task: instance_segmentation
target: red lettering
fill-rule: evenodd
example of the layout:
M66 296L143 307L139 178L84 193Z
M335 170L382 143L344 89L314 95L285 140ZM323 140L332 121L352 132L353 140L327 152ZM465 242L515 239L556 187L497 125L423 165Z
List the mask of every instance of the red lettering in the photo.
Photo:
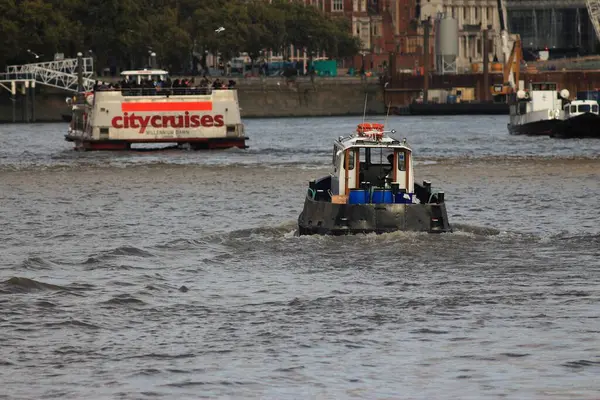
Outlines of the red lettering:
M224 115L190 115L188 111L182 115L166 115L138 116L133 113L131 114L126 113L122 116L116 116L112 118L111 123L112 127L118 129L124 129L133 128L138 129L140 134L144 134L149 126L153 128L193 128L203 127L207 128L212 127L220 127L224 126Z
M212 127L213 125L213 117L210 115L205 115L201 117L201 125L204 127Z
M172 127L174 127L175 120L175 116L163 116L163 128Z
M181 116L173 117L175 118L175 122L174 120L172 126L174 128L180 128L184 127L184 117L180 115Z
M134 115L136 114L131 114L129 118L129 125L133 128L141 128L140 124L139 126L138 123L138 117Z
M200 116L196 115L192 115L190 118L190 127L192 128L196 128L200 126Z
M214 126L216 127L220 127L224 125L224 120L223 115L216 115L214 118Z
M152 116L150 122L151 126L155 128L159 128L162 127L162 117L158 115L154 115L156 116Z
M146 116L144 117L138 117L138 121L139 120L141 124L141 128L139 132L141 134L143 134L149 124L151 116Z
M111 122L113 128L122 129L123 127L122 123L123 119L123 117L119 116L117 116L113 118Z

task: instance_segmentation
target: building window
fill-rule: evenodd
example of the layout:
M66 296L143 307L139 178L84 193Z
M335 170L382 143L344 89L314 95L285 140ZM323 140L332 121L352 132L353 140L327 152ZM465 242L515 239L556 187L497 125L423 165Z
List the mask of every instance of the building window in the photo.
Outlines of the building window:
M376 23L373 23L371 27L372 29L372 33L371 31L372 36L376 37L379 36L378 33L378 27Z
M332 11L343 11L343 0L332 0Z

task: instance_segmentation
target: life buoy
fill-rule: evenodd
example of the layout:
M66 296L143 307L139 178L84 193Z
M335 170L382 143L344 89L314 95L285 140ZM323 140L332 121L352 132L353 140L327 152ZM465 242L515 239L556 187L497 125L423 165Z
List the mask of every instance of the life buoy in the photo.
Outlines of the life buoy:
M94 93L92 92L86 92L85 95L85 99L88 104L88 105L92 106L94 103Z
M357 132L362 135L363 134L374 131L383 132L384 126L383 124L377 123L362 123L357 125Z
M369 131L364 133L364 136L374 139L378 140L382 138L383 136L383 132L375 131Z

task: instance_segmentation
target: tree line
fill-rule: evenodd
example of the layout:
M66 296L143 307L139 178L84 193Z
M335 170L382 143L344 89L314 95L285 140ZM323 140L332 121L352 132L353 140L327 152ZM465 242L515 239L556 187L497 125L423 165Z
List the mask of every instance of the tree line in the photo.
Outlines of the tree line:
M157 64L174 72L187 71L195 54L201 64L206 65L206 53L220 54L226 61L245 51L254 60L259 61L265 48L286 56L290 45L307 50L309 57L323 51L331 58L351 57L360 51L360 42L352 33L347 18L326 16L315 7L287 0L274 0L270 3L265 0L1 0L0 6L0 66L52 60L55 53L64 53L66 58L75 57L78 51L95 58L96 70L114 66L122 68L138 68L147 65L150 51L156 53ZM226 29L217 32L221 26Z

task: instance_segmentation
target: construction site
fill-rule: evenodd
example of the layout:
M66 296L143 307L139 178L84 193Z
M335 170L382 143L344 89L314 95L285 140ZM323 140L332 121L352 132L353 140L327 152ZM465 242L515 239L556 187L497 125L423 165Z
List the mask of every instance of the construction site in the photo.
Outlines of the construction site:
M343 107L345 97L351 95L361 99L365 92L378 91L373 109L383 113L389 105L398 113L438 114L443 113L480 114L508 114L506 94L522 85L526 87L532 82L553 82L572 93L600 88L600 0L362 0L338 2L351 21L355 35L359 37L365 48L353 61L354 65L371 66L374 75L319 78L315 80L297 79L298 84L279 86L280 77L238 79L238 87L245 110L250 110L260 94L267 102L278 96L285 96L284 101L277 101L277 116L295 115L288 110L306 106L305 115L335 115L351 114L362 111ZM75 72L79 62L83 64L83 87L89 91L98 77L92 57L67 58L58 53L52 61L8 66L5 73L0 74L0 120L29 122L39 120L57 120L65 109L64 96L77 92L78 78ZM308 110L315 98L327 98L327 104L340 103L334 112L320 107ZM333 93L321 94L333 85L337 88ZM300 89L306 94L301 99L297 96ZM306 0L306 4L325 4ZM252 116L263 116L258 111Z
M575 93L600 87L600 56L595 55L599 47L600 29L600 0L540 0L498 0L478 2L431 0L420 8L419 21L423 52L419 62L422 67L415 71L407 71L397 65L398 56L390 53L390 76L385 88L385 102L401 114L507 114L506 93L514 88L536 82L554 82L562 89Z

